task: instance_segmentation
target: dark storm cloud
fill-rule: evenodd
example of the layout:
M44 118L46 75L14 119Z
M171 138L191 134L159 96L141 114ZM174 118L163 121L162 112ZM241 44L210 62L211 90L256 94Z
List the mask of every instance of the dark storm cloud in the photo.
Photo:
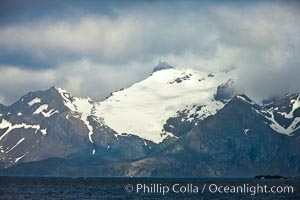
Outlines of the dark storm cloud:
M26 91L46 88L56 84L63 87L77 95L87 95L97 99L102 99L112 91L130 84L147 76L158 60L163 59L178 67L190 67L210 71L214 71L234 66L238 67L237 71L239 80L237 89L259 100L266 97L292 91L300 91L300 84L295 84L299 75L299 56L300 41L299 6L297 2L265 1L252 2L246 1L205 2L191 1L99 1L62 1L31 1L27 4L15 2L4 2L5 6L0 8L0 66L0 97L3 102L9 102ZM14 77L19 81L14 81L10 78Z

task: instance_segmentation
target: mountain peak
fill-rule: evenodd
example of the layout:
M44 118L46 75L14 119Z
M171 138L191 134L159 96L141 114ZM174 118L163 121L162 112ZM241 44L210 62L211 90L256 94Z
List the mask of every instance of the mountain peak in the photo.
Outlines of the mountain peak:
M57 86L52 86L52 87L48 89L50 90L54 90L60 92L62 92L69 93L69 92L62 88Z
M170 65L165 61L161 61L161 59L156 67L155 66L152 72L153 73L157 71L169 69L173 69L174 67Z

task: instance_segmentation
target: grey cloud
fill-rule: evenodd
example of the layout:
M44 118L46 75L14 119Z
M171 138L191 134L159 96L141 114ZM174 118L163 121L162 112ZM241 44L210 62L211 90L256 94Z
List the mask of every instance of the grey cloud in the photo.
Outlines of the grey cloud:
M26 70L14 67L15 66L0 66L0 72L1 76L0 81L0 103L4 103L8 105L12 104L24 94L28 92L37 90L46 89L55 81L56 74L51 70L32 70L26 69Z
M0 83L0 103L3 103L7 105L11 104L25 94L32 91L43 90L55 85L66 89L74 95L79 96L88 96L98 101L102 100L112 92L128 86L133 83L139 81L149 75L145 68L141 68L138 63L133 62L127 65L119 66L119 68L97 64L85 59L64 63L55 68L44 70L35 70L23 68L17 68L13 66L0 66L0 72L1 76Z
M104 17L84 17L76 23L64 22L37 22L21 25L7 27L0 30L0 46L11 52L23 50L35 56L36 60L48 61L52 59L51 55L55 56L60 54L67 55L71 54L83 57L86 56L106 62L119 64L120 63L129 62L134 59L141 60L149 59L149 56L162 55L168 53L177 54L181 54L187 51L202 52L202 56L211 52L216 47L215 37L204 24L194 25L187 23L190 16L185 16L177 22L173 23L173 16L157 13L156 16L160 18L160 22L155 18L149 15L144 16L128 15L115 19Z
M159 59L163 59L178 67L189 67L209 71L221 70L236 65L239 79L237 90L259 100L268 96L277 95L287 92L300 92L300 85L296 83L299 76L300 26L298 10L298 3L270 2L260 2L245 4L223 3L199 3L192 1L186 2L176 2L172 4L163 2L149 3L140 3L136 6L116 7L113 11L115 16L105 15L85 14L75 20L68 17L60 20L48 19L34 20L30 22L13 24L0 27L0 48L8 54L13 55L29 55L34 61L25 63L20 73L44 73L50 75L41 80L41 87L48 85L59 85L63 87L77 95L86 95L99 99L103 98L112 91L129 85L136 81L146 77ZM21 78L25 84L20 87L24 90L35 90L34 81ZM0 89L0 95L12 100L13 93L3 89L2 83ZM46 69L35 71L34 62L47 65ZM8 80L11 90L19 84ZM0 76L10 76L9 71L2 71ZM50 78L53 73L56 77Z
M108 96L112 92L128 86L133 83L139 81L149 75L145 68L141 68L138 63L133 62L126 65L119 66L118 68L111 66L103 65L92 62L88 60L81 60L71 63L65 63L55 70L55 74L61 74L57 78L56 84L61 87L66 88L75 95L86 96L91 97L96 100L101 100Z
M297 82L300 72L300 60L299 56L300 50L300 21L298 20L300 16L296 8L285 5L269 4L262 4L259 6L254 6L234 12L229 8L220 8L217 13L225 23L222 23L221 30L228 30L221 34L220 40L230 48L236 50L235 59L230 62L239 67L238 74L239 79L238 90L251 96L259 101L265 98L284 94L288 92L300 92L300 86Z

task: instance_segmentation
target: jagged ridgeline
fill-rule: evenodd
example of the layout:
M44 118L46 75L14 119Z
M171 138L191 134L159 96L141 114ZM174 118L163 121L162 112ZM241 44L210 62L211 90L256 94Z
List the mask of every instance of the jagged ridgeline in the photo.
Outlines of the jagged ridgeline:
M217 177L228 176L254 176L258 174L268 174L299 175L300 154L299 150L300 118L300 103L299 94L288 94L261 104L257 104L245 95L236 94L234 89L236 82L234 68L232 71L209 73L190 69L177 69L164 62L160 62L149 77L125 89L114 92L103 101L97 102L89 98L82 98L76 97L60 87L52 87L48 90L28 93L13 104L9 106L0 105L0 159L1 175L72 176L168 176L172 177L185 176Z

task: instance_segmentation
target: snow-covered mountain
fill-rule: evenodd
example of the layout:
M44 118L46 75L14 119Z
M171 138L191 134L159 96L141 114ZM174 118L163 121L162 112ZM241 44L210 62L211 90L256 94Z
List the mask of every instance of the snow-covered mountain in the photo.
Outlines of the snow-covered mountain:
M233 85L236 79L234 71L212 73L197 71L190 69L175 69L164 62L155 67L152 74L146 79L134 84L130 87L112 93L110 97L101 102L96 102L88 98L78 98L74 97L70 100L71 94L61 88L56 88L64 99L66 106L72 111L76 113L81 113L81 120L85 123L89 130L89 138L91 142L93 131L87 120L87 116L92 116L95 120L108 126L117 132L118 135L132 134L144 139L150 140L156 143L162 142L166 137L175 137L172 132L165 130L164 126L169 118L177 116L184 111L185 115L181 120L192 122L198 119L202 120L209 116L213 115L223 108L227 101L234 95L233 90ZM299 113L294 116L293 113L300 107L299 98L295 93L289 102L284 102L279 109L273 106L277 105L279 100L270 108L270 104L260 111L270 122L271 127L276 131L281 133L290 134L299 128ZM273 118L279 114L290 121L289 126L280 122L279 117ZM287 110L288 113L281 111L283 109ZM257 104L249 100L253 104Z
M185 110L189 111L187 118L182 120L193 120L192 115L197 115L202 119L214 114L224 106L224 102L215 100L215 96L218 86L225 83L229 80L233 78L233 74L220 72L213 74L187 69L176 69L170 68L153 72L151 76L146 79L120 91L114 92L109 98L104 101L99 103L95 109L94 115L104 120L104 123L120 134L124 133L136 135L140 137L157 143L161 142L168 137L174 137L173 133L165 131L163 126L170 117L175 117L178 112Z
M261 104L257 104L245 95L236 95L234 90L236 82L235 71L219 72L212 73L187 69L177 69L162 61L158 66L155 67L149 77L127 88L114 92L103 101L97 102L89 98L76 97L60 87L52 87L48 90L28 93L10 106L0 105L0 164L6 167L20 163L41 160L54 157L71 159L78 158L86 158L104 163L137 159L149 156L158 151L160 152L169 145L183 138L197 127L213 118L225 107L238 106L231 101L244 102L243 106L248 105L251 110L256 113L255 117L256 121L260 121L268 127L268 131L279 135L293 136L300 129L300 94L289 94L284 97L272 100ZM246 135L251 134L254 128L241 125L241 131ZM247 115L240 115L243 120L247 119Z
M170 132L164 130L163 126L170 117L176 117L178 113L184 110L188 112L186 117L183 120L193 121L195 115L202 119L214 114L223 107L226 102L215 98L219 86L227 84L235 79L234 74L222 72L214 73L202 72L189 69L175 69L165 63L156 66L153 73L146 79L134 84L130 87L112 93L110 97L101 102L96 102L89 98L81 98L73 97L70 93L63 89L55 87L63 99L65 105L70 111L70 115L80 118L89 130L89 139L92 143L93 128L89 123L88 117L91 117L98 122L106 125L113 129L119 135L131 134L156 143L161 143L166 137L176 137ZM34 112L41 113L45 116L46 115L54 114L55 111L48 108L47 105L43 105Z
M74 157L91 156L95 159L104 159L113 160L135 158L144 156L151 151L155 150L156 146L153 142L134 136L129 135L119 138L117 133L109 127L104 124L102 120L92 115L93 108L97 103L88 98L80 98L74 97L66 91L57 87L53 87L45 91L32 92L20 98L20 100L8 107L1 110L0 123L0 163L4 166L8 166L23 162L47 159L53 157L63 157L61 158ZM126 151L129 147L131 151Z

